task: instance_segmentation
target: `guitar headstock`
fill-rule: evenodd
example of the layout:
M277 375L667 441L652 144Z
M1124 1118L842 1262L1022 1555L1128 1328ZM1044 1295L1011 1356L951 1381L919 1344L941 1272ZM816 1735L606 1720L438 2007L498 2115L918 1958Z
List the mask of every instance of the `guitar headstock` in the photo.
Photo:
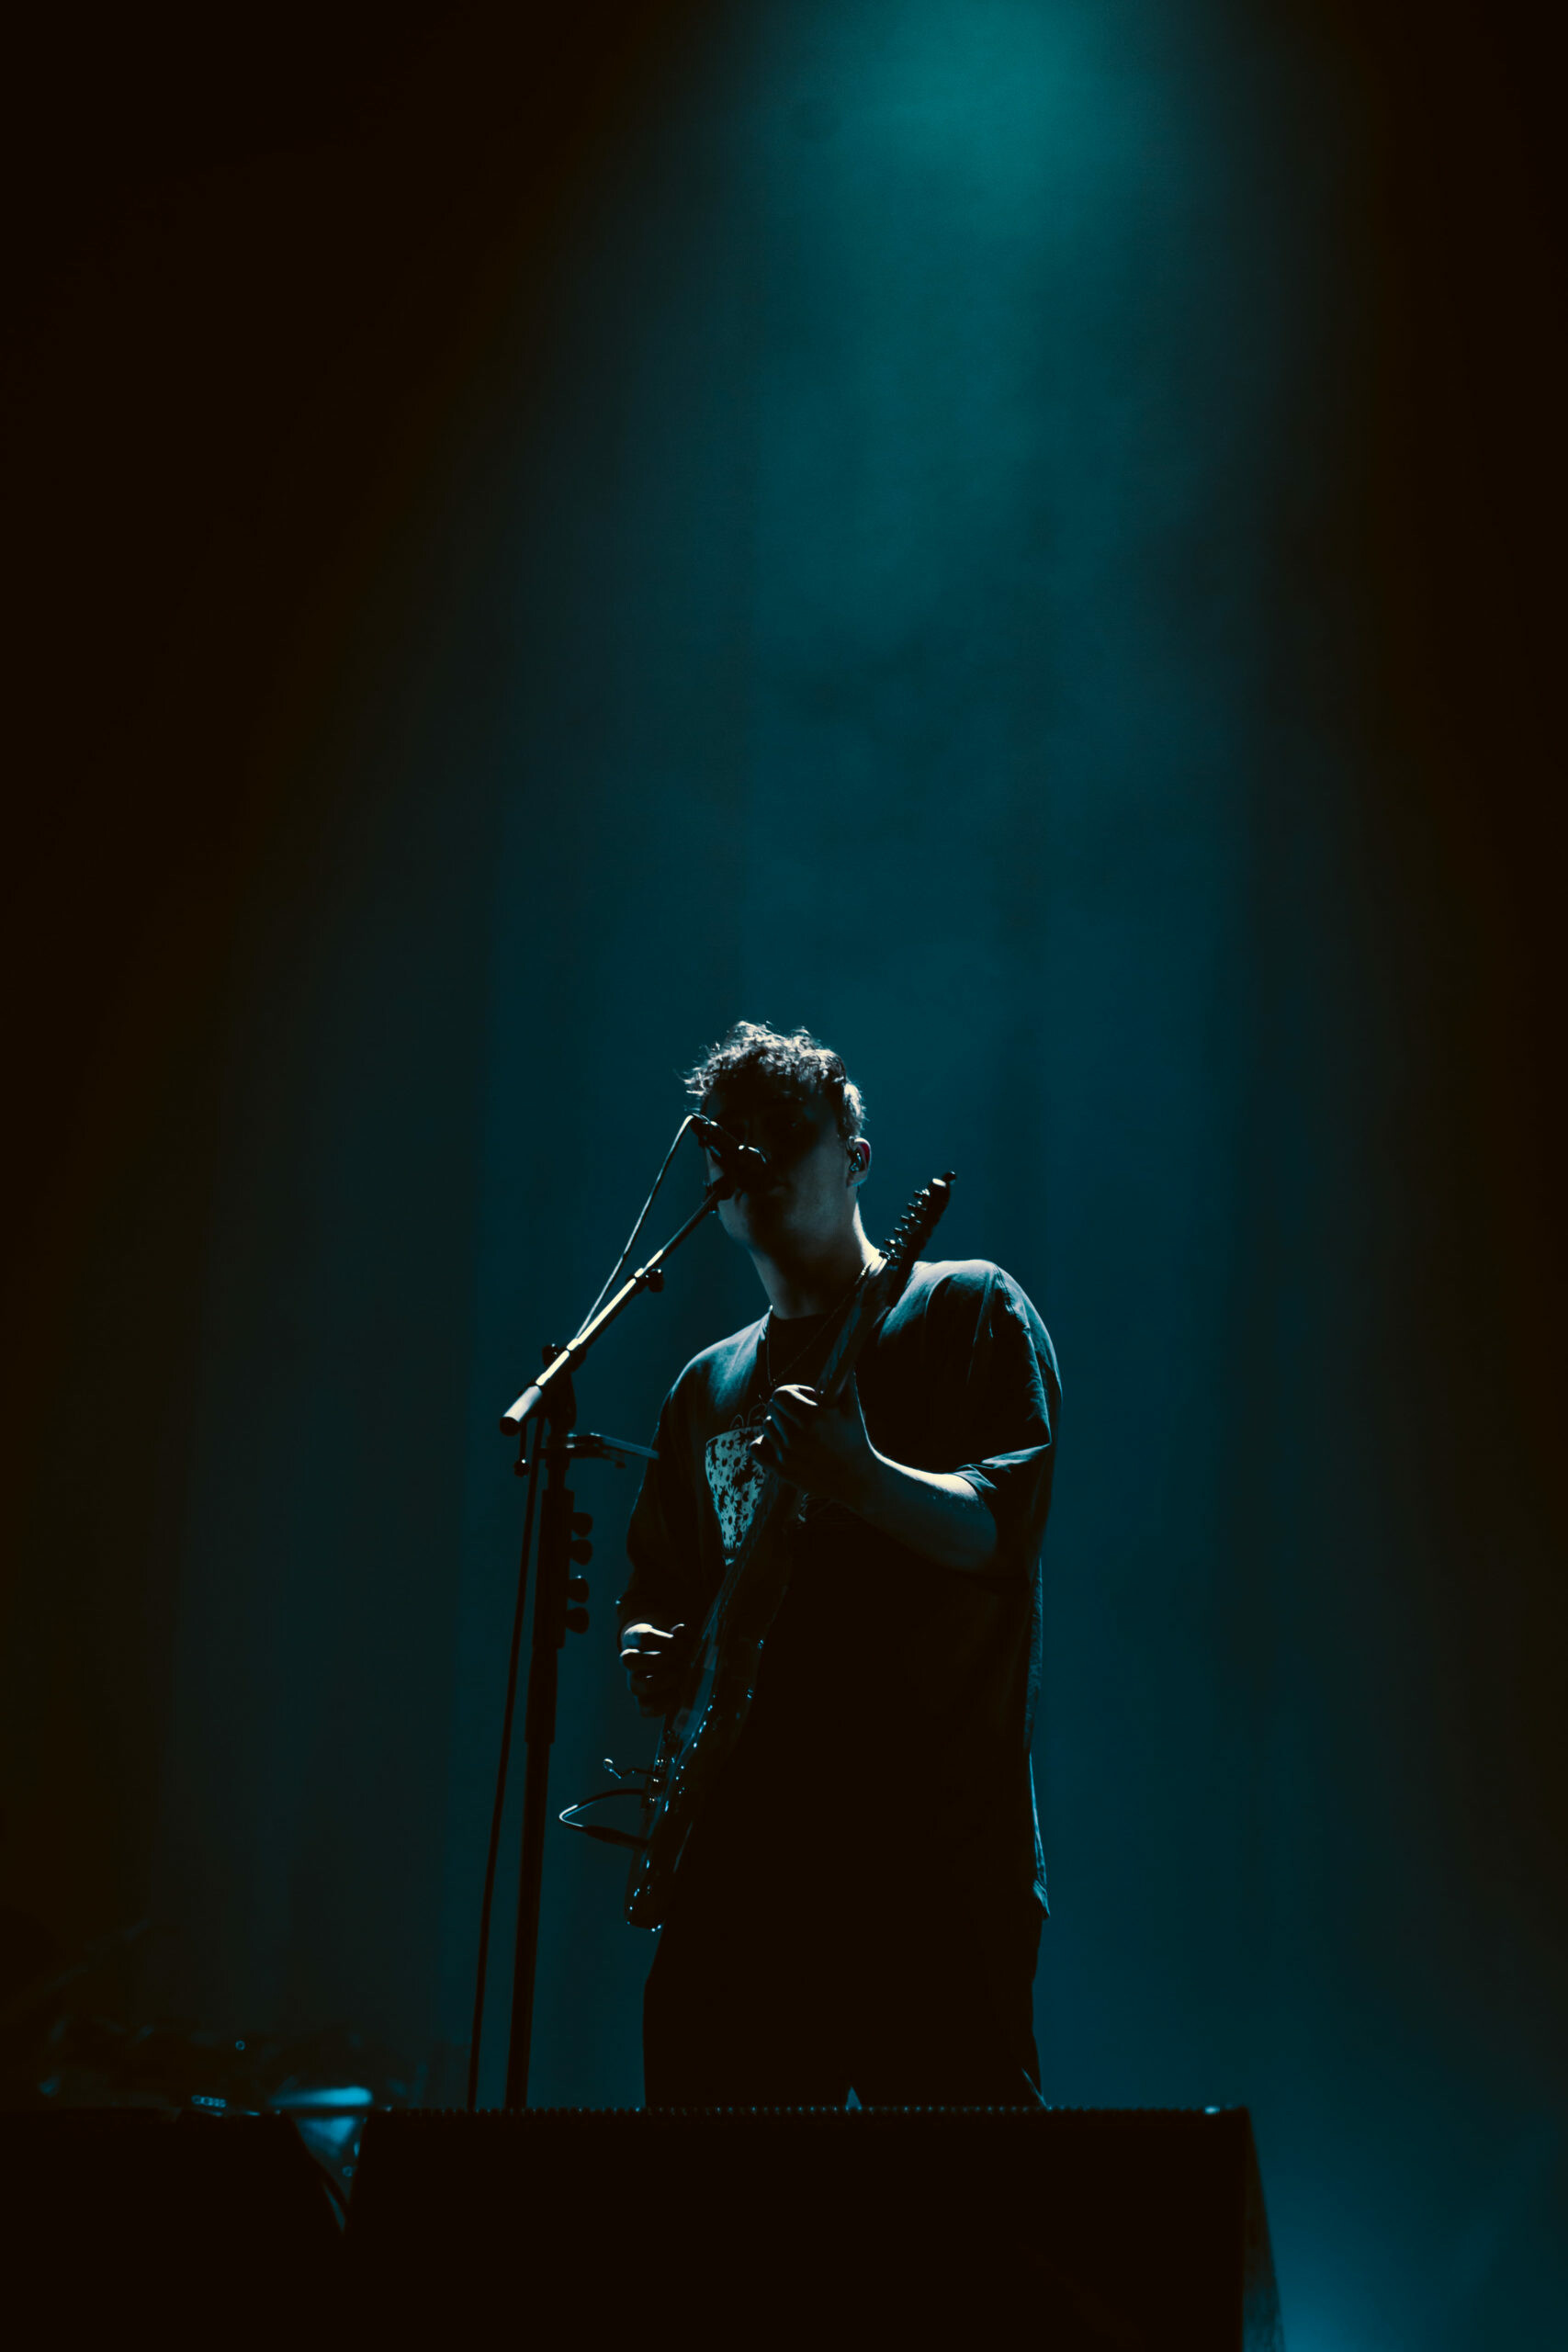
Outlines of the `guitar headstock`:
M951 1170L935 1177L913 1195L884 1249L884 1275L891 1274L901 1286L947 1207L954 1175Z
M859 1283L846 1321L818 1382L819 1392L829 1401L840 1393L852 1374L856 1355L875 1325L897 1304L920 1252L948 1205L953 1175L949 1171L933 1179L912 1197L882 1252L883 1263Z

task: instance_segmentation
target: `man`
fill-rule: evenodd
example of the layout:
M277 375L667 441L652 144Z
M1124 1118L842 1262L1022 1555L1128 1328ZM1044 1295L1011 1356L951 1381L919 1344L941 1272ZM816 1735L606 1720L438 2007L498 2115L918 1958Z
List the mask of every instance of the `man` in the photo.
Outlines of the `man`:
M1059 1391L1053 1345L1036 1312L1008 1274L982 1261L920 1263L833 1408L813 1389L857 1281L876 1261L857 1201L871 1163L861 1096L838 1057L809 1036L739 1023L686 1080L705 1115L766 1157L767 1174L719 1204L724 1229L750 1252L770 1305L761 1319L694 1358L669 1395L627 1539L633 1572L619 1608L623 1661L645 1714L662 1715L677 1699L682 1660L749 1524L764 1466L807 1489L786 1594L764 1648L750 1717L721 1788L693 1826L644 1997L645 2086L649 2105L844 2105L852 2088L863 2105L1015 2105L1039 2102L1031 1992L1045 1894L1028 1750L1041 1661L1041 1547L1049 1504Z

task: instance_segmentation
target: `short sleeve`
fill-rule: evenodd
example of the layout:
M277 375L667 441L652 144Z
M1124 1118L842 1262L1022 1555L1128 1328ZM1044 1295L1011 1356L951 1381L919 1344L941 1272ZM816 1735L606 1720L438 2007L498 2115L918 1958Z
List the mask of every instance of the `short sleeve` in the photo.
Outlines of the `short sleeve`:
M1039 1551L1049 1510L1060 1395L1054 1348L1045 1328L1028 1298L1010 1277L995 1269L975 1326L965 1391L964 1421L966 1459L956 1465L957 1473L974 1486L995 1517L998 1536L998 1568L1032 1568Z

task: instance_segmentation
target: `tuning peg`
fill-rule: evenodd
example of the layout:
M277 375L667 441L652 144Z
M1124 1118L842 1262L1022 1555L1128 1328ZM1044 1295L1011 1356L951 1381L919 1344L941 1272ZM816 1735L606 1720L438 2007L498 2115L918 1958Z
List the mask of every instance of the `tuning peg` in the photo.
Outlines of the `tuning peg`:
M585 1608L573 1606L566 1611L564 1622L568 1630L573 1633L581 1634L588 1630L590 1621L589 1612Z
M593 1521L592 1513L574 1510L571 1515L571 1529L574 1535L586 1537L592 1531Z
M568 1579L566 1589L569 1600L574 1604L585 1603L589 1598L590 1589L587 1578L573 1577Z

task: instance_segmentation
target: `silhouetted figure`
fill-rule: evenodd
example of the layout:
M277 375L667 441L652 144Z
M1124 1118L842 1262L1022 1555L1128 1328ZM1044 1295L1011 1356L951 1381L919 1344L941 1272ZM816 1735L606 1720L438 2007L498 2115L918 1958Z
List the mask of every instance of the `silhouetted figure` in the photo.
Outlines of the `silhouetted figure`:
M843 2105L1028 2104L1040 2100L1031 1994L1046 1892L1029 1755L1041 1659L1041 1555L1051 1490L1059 1386L1050 1336L1012 1278L987 1261L920 1263L867 1348L840 1406L826 1406L812 1387L861 1273L878 1261L861 1222L858 1193L871 1165L861 1096L839 1057L808 1037L739 1023L688 1079L705 1115L767 1158L767 1172L719 1204L724 1228L750 1253L770 1306L761 1319L695 1357L670 1392L628 1537L633 1573L620 1605L622 1655L643 1713L661 1716L676 1701L683 1656L750 1525L763 1466L805 1487L810 1500L792 1535L789 1590L766 1642L750 1718L716 1798L697 1819L676 1876L644 2001L645 2085L649 2105Z

